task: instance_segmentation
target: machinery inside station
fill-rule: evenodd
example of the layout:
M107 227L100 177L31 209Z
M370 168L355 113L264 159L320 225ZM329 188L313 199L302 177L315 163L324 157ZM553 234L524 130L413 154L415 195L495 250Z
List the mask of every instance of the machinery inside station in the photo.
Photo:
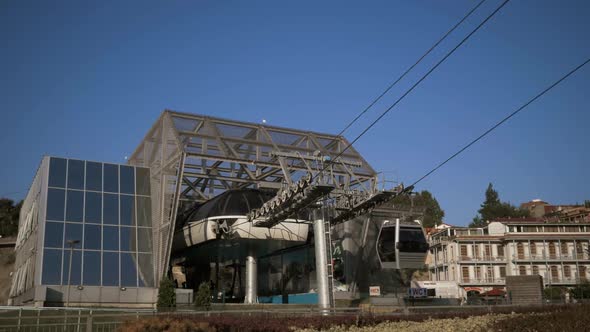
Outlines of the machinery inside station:
M421 211L401 208L393 203L395 198L406 195L412 197L412 188L380 182L379 173L341 136L215 118L192 114L165 111L129 160L131 165L150 167L151 171L154 208L157 225L154 242L157 248L156 275L171 277L178 288L196 290L202 282L210 284L216 301L251 303L317 303L322 307L334 306L336 299L361 299L367 297L371 286L379 286L382 294L401 298L406 292L412 272L423 267L428 248L420 221Z

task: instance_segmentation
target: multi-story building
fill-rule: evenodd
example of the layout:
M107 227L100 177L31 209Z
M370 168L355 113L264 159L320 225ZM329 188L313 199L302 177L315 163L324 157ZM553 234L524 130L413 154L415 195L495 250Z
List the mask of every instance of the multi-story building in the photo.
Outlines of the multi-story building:
M532 218L498 219L489 222L486 227L480 228L452 227L436 231L429 236L430 247L429 272L431 281L454 281L466 292L482 292L495 288L504 288L506 275L541 275L545 285L573 286L590 278L590 219L586 218L575 222Z

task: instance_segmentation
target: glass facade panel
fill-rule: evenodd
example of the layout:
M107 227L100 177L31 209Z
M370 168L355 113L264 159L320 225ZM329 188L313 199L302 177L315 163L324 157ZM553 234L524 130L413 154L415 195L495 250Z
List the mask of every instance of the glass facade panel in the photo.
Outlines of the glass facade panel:
M104 194L103 199L103 223L106 224L119 225L118 215L119 217L119 196L112 194Z
M62 274L63 278L62 283L64 285L68 285L68 277L69 279L69 285L81 285L81 271L82 267L81 262L82 252L78 250L71 251L66 249L64 252L64 256ZM71 275L69 270L70 268L70 256L71 254Z
M78 241L78 243L74 244L73 243L74 248L81 248L82 246L82 225L80 224L66 223L65 226L65 241L64 246L67 250L71 245L69 241Z
M86 162L86 190L98 191L102 191L102 163L90 162Z
M118 166L116 165L108 164L104 164L104 190L105 192L109 192L118 193L119 191L119 187L118 183L119 179L118 172Z
M102 231L100 225L85 225L84 234L84 248L86 249L101 250L101 245Z
M84 195L84 191L68 190L67 193L66 216L66 221L79 222L83 222Z
M101 253L97 251L85 251L84 254L83 284L86 285L96 286L100 286L101 276Z
M149 169L122 165L104 164L95 162L50 158L50 186L67 189L48 188L43 250L42 285L66 285L70 267L70 252L73 252L71 267L71 285L131 287L154 287L154 271L152 251L151 206ZM72 245L75 250L71 251L67 240L76 240L80 242ZM145 196L135 196L136 192Z
M137 269L136 254L128 253L121 253L121 286L126 287L137 287Z
M84 189L84 183L85 165L84 161L76 160L68 160L68 176L67 187L70 189Z
M44 247L57 248L63 248L63 236L64 224L55 222L46 222L45 227Z
M62 221L64 220L65 202L65 190L59 189L55 189L49 188L48 191L46 211L46 216L47 220L51 220Z
M150 184L149 169L147 168L137 167L136 170L136 194L149 196L151 194L150 189Z
M56 187L65 188L66 172L67 160L60 158L53 158L53 156L50 160L48 186L52 187Z
M121 165L120 168L120 192L122 193L131 194L135 194L135 191L134 168L129 166L125 166Z
M151 197L145 197L137 196L137 226L144 226L151 227Z
M121 227L120 230L120 250L123 251L133 251L133 252L137 251L136 244L136 238L135 229L137 228L129 227Z
M103 229L103 250L115 250L115 251L119 250L119 228L116 226L104 226Z
M62 259L62 250L49 249L45 249L43 253L42 281L43 284L48 285L61 285Z
M90 192L86 192L85 209L84 214L85 212L85 222L90 223L102 223L102 196L100 193Z
M152 250L152 233L151 228L137 228L138 250L140 252L151 252Z
M111 252L103 252L103 258L102 281L102 286L119 286L119 254Z
M151 254L143 254L139 253L138 256L138 262L139 270L138 268L139 283L139 287L154 287L154 278L152 256Z
M120 225L135 225L135 211L134 196L126 195L120 195Z

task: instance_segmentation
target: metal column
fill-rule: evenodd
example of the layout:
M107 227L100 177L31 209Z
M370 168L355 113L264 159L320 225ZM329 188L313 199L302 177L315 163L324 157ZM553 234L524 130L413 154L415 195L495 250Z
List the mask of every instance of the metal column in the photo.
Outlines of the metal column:
M325 224L321 214L316 214L316 217L314 221L314 241L316 265L316 276L318 299L318 305L321 311L330 309L330 292L328 272L327 252L325 228Z
M257 303L257 262L253 256L246 256L246 277L245 294L245 298L244 303L248 304L252 304Z

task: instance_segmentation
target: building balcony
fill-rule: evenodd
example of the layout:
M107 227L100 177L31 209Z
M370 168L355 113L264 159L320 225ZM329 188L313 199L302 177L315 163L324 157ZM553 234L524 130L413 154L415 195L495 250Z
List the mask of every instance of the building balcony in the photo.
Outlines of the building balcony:
M547 285L573 285L582 283L587 282L587 278L564 277L562 278L544 278L544 283Z
M505 278L489 278L469 279L465 278L460 280L459 284L462 285L505 285Z
M460 256L459 258L459 262L462 263L506 263L506 258L503 256Z
M433 247L439 245L446 245L450 243L450 237L446 236L442 236L430 240L429 243L431 247Z
M512 256L512 260L517 261L590 261L590 256L585 254L542 254L534 254L526 255L522 254L522 255L517 254Z

